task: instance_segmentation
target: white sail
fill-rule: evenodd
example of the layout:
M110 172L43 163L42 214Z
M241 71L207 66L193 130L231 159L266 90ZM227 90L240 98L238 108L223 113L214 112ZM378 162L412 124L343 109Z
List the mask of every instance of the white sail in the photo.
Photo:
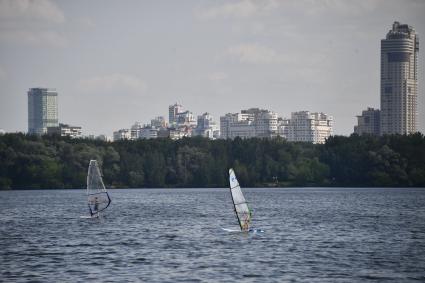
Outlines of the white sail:
M242 193L240 186L233 170L234 169L229 169L229 177L230 189L233 202L235 211L240 227L242 231L248 231L249 229L252 217L251 212L245 199Z
M106 209L110 204L111 200L107 192L102 179L98 165L97 160L90 160L88 171L87 180L87 193L89 210L91 215L97 214L102 211Z

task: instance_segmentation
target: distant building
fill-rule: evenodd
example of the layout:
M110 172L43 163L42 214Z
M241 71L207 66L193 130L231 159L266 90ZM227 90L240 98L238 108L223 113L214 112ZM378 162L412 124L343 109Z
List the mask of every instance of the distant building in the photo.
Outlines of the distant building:
M362 115L358 116L357 117L357 126L354 127L354 133L358 134L359 135L367 134L374 135L379 135L380 133L380 109L369 108L366 110L362 111Z
M6 134L4 133L6 132L2 129L0 129L0 135Z
M131 130L129 129L120 129L120 130L113 132L113 141L126 140L130 140L131 138Z
M177 113L175 116L174 123L174 125L181 126L187 126L196 127L196 125L197 121L196 121L195 117L192 112L188 111L184 111L184 112Z
M67 124L64 124L60 123L58 127L48 127L47 130L47 134L57 134L61 136L67 136L73 138L82 138L82 128L78 126L71 126Z
M140 130L140 134L139 138L142 139L153 139L158 137L158 133L159 129L154 127L149 126L145 126L147 127L144 127Z
M288 141L292 141L311 142L316 144L325 143L326 139L333 134L333 118L327 114L321 113L311 113L308 111L300 111L298 112L292 112L288 127Z
M277 135L286 139L288 139L289 133L289 131L290 119L282 118L279 117L277 123Z
M55 89L43 88L32 88L27 92L28 98L28 133L41 135L47 133L47 128L52 127L58 127L58 102L57 100L58 94Z
M183 127L176 128L172 127L164 128L159 129L157 137L160 138L169 138L173 140L177 140L182 138L185 137L191 137L192 135L192 129L191 127L181 126Z
M380 130L381 134L409 134L417 131L417 107L418 85L418 61L419 39L414 30L411 26L394 22L391 30L387 33L386 38L381 40L381 74L380 101L381 99Z
M159 129L160 128L165 128L167 127L167 123L164 117L163 116L159 116L151 120L151 124L150 124L151 126Z
M182 105L175 103L174 105L170 105L169 108L169 122L170 126L174 125L177 121L176 120L176 115L184 111Z
M228 113L220 117L220 137L224 139L233 139L236 137L246 138L250 138L255 137L255 130L253 126L253 121L254 117L251 115L239 113Z
M134 122L136 123L132 125L130 131L130 139L133 140L139 139L141 134L141 130L143 127L140 122Z
M194 135L196 136L200 136L205 137L211 139L216 139L220 137L220 132L216 123L213 119L213 116L206 112L206 113L202 114L197 117L197 125L194 131Z
M247 110L242 110L241 113L230 113L220 117L220 132L221 138L228 139L233 139L236 137L246 138L259 137L275 137L277 134L277 114L271 111L257 108L252 108Z

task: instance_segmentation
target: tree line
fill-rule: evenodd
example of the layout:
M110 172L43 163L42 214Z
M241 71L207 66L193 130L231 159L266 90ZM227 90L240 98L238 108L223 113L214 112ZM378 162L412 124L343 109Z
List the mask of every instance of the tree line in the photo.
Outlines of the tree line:
M94 159L99 161L106 186L111 187L149 188L166 187L228 187L228 168L234 168L240 183L243 187L288 186L396 187L405 187L410 186L425 187L425 138L421 133L411 135L371 136L350 135L350 137L338 136L330 137L325 144L319 145L301 142L289 142L281 138L267 139L259 139L209 140L201 137L185 138L176 141L163 138L145 140L108 142L84 139L73 139L57 136L42 136L19 134L5 134L0 136L0 189L22 189L85 188L89 160Z

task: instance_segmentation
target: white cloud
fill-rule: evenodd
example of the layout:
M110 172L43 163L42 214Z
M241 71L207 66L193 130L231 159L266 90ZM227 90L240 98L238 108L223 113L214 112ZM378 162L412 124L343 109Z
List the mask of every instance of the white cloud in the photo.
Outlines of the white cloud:
M138 77L126 74L115 73L108 75L100 76L96 76L88 79L80 80L77 85L79 90L83 92L119 92L124 91L128 92L137 93L143 92L147 89L146 83L139 78Z
M46 0L39 0L35 1L29 0L0 0L0 19L5 20L38 20L56 23L62 23L65 21L65 17L62 11L58 7L57 5L50 1Z
M227 49L227 54L235 58L241 62L244 63L262 64L277 63L286 62L290 59L286 57L269 47L258 44L240 44Z
M210 7L203 10L198 10L196 13L198 18L207 20L212 19L223 17L234 18L245 18L253 16L263 12L266 12L271 10L278 6L278 2L273 0L254 1L248 0L244 0L230 3L227 2L221 5Z

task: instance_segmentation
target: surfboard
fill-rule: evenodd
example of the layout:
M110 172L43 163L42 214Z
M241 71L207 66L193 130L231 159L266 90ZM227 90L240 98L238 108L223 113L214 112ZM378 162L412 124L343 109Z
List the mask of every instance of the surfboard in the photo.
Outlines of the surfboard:
M231 233L254 233L252 234L260 233L264 233L264 230L256 228L251 228L247 231L243 231L239 229L223 228L221 228L223 231Z

